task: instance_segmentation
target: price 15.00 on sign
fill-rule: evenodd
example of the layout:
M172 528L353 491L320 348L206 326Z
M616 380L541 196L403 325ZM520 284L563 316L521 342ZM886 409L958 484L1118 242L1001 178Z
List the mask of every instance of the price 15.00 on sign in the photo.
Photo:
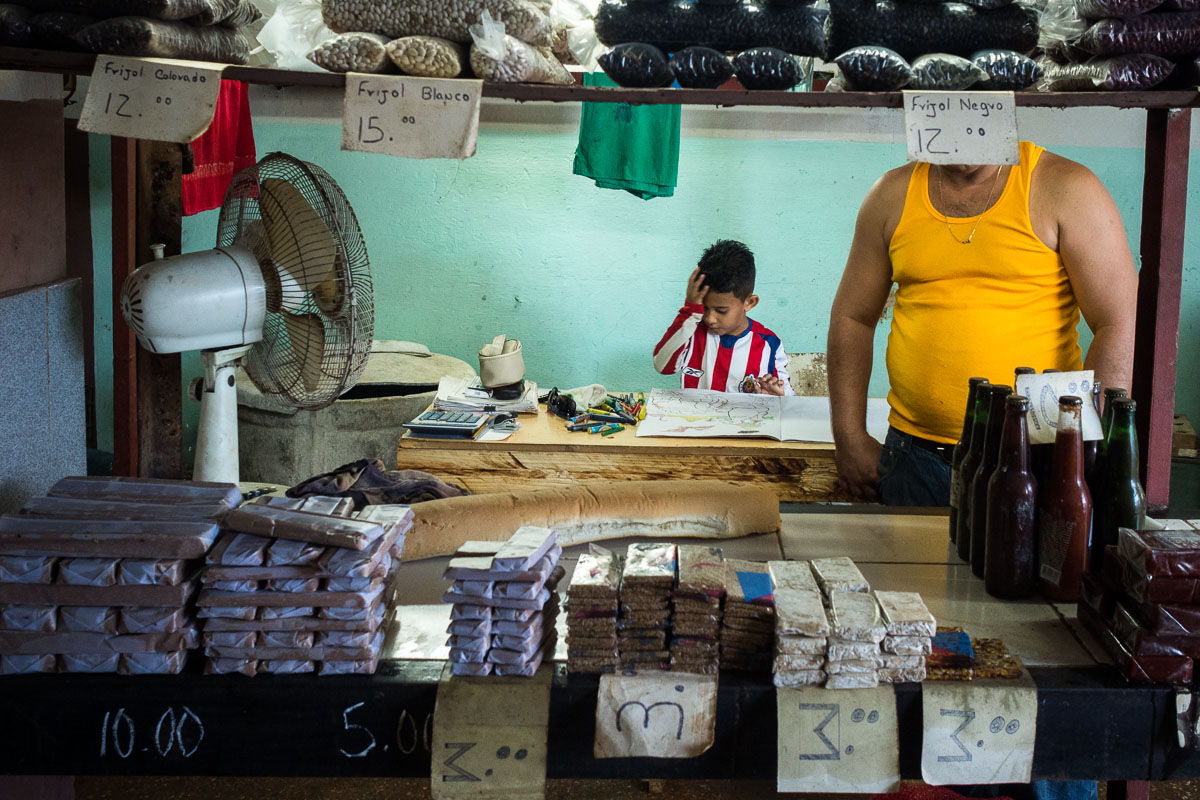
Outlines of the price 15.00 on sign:
M102 55L97 57L78 125L79 129L90 132L131 138L183 143L191 142L207 130L213 118L220 89L223 66L209 63L147 58L128 58Z
M346 76L343 118L342 149L414 158L468 158L475 154L482 82L477 80L413 78L402 76L382 76L351 73Z
M911 160L936 164L995 165L1020 163L1013 92L923 92L905 91L903 96L908 155Z

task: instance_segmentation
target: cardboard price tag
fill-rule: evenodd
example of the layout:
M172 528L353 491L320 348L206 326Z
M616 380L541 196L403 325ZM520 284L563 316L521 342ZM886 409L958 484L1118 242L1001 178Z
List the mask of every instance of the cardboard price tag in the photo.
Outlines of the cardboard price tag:
M935 785L961 784L1026 783L1030 781L1036 734L1037 712L1037 689L1026 670L1019 679L977 679L968 683L945 681L927 681L922 684L923 721L922 776L927 783Z
M877 688L850 690L829 690L821 688L777 689L778 740L777 792L860 793L880 793L895 791L900 785L898 722L893 687L882 686Z
M1079 396L1083 401L1081 420L1084 441L1101 439L1102 435L1101 423L1092 400L1094 373L1090 369L1070 372L1024 375L1018 377L1016 383L1016 393L1030 398L1030 410L1027 416L1027 427L1031 444L1053 443L1056 435L1059 410L1058 405L1059 397L1065 395Z
M717 676L683 673L656 672L631 675L603 675L600 679L596 710L594 753L595 758L641 757L676 758L692 758L708 750L714 742L716 710Z
M349 73L346 77L343 117L342 149L414 158L467 158L473 156L476 148L482 80L417 78L405 76L384 76Z
M909 156L911 160L936 164L1019 164L1019 154L1015 114L1015 100L1012 92L978 92L904 91L904 117Z
M553 668L544 665L533 678L513 677L474 678L451 675L446 664L439 686L432 730L431 795L436 800L544 799L550 686Z
M90 132L132 138L183 143L191 142L207 130L213 118L220 90L221 76L225 66L211 63L148 58L130 58L101 55L97 57L78 123L79 129Z

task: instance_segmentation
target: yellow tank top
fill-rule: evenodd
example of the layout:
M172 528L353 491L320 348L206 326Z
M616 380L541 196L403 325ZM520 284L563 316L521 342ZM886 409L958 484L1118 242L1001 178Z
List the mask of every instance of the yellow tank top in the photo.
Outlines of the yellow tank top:
M1015 367L1082 369L1076 326L1080 314L1060 255L1043 244L1034 232L1029 215L1030 177L1044 149L1029 142L1020 142L1020 164L1013 167L998 200L981 218L971 245L960 244L946 228L947 217L936 211L929 197L929 164L916 163L909 182L903 213L889 245L894 281L899 285L885 359L890 381L890 424L900 431L941 442L956 442L961 431L969 377L982 376L994 383L1013 385ZM967 237L975 218L949 218L960 241Z

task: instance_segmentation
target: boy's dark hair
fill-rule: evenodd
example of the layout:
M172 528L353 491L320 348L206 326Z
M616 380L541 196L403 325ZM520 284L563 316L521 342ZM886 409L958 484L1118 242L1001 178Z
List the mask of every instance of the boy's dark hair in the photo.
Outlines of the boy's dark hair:
M704 251L698 264L699 270L705 275L704 282L712 292L732 293L740 300L744 300L753 293L755 280L755 270L754 255L745 244L732 240L718 240Z

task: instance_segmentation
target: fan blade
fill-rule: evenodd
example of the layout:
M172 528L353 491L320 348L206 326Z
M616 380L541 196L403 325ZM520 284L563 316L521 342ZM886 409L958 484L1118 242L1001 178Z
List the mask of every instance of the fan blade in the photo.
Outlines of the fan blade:
M299 289L301 296L293 297L288 290L295 291L284 279L283 308L299 308L304 301L303 294L322 283L333 273L337 251L335 239L325 222L300 191L291 182L276 178L266 178L261 182L260 209L271 252L271 260L290 276Z
M312 393L318 389L321 379L326 337L324 327L321 318L314 314L284 314L283 319L291 341L293 353L299 364L300 377L306 391Z

